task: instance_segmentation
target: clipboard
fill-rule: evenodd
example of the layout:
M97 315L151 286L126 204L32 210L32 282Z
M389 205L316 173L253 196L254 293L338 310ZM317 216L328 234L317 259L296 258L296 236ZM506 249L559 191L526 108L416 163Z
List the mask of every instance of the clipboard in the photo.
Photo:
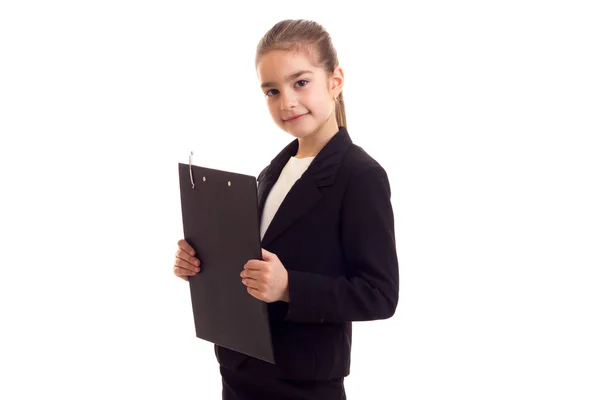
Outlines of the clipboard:
M253 176L192 165L192 152L188 165L179 162L179 174L182 220L185 239L194 249L202 264L200 273L189 277L189 282L196 337L273 364L274 358L267 303L250 296L239 275L245 263L251 259L262 259L257 196L257 180Z

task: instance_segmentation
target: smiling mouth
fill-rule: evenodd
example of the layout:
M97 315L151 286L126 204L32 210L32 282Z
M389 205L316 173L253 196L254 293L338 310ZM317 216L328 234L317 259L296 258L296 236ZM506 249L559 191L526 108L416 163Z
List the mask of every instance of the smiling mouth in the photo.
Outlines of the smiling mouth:
M297 121L301 119L309 113L305 113L307 114L303 114L293 118L292 119L284 120L284 122L293 122Z

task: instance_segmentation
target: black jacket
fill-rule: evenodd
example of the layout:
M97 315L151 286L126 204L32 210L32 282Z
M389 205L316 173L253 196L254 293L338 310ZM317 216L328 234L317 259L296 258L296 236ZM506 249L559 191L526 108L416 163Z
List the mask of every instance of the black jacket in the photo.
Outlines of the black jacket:
M235 370L239 368L260 374L285 378L321 380L341 377L349 375L352 332L352 321L364 321L390 318L396 311L399 292L399 275L390 187L385 170L361 148L353 143L345 127L340 127L338 131L317 155L306 171L290 190L274 217L262 241L262 247L277 255L288 271L290 302L272 302L268 305L275 357L275 365L242 354L220 346L214 346L220 366ZM260 215L262 213L267 196L290 157L297 154L299 140L294 140L280 152L258 176L258 196Z

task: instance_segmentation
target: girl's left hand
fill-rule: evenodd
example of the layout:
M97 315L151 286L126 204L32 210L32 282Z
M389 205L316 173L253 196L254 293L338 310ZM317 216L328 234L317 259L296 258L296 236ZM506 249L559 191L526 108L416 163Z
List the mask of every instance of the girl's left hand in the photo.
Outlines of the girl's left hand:
M262 257L265 261L259 260L249 260L244 266L244 270L239 274L243 278L242 283L247 286L248 293L260 300L270 303L277 301L289 301L288 280L288 275L287 271L277 256L262 248Z

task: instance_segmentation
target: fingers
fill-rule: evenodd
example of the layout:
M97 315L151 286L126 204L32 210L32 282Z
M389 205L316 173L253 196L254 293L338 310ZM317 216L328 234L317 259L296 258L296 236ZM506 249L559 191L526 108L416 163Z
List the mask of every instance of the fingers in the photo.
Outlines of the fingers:
M239 274L242 278L242 282L247 288L251 294L261 293L265 291L269 285L271 278L269 272L245 269ZM252 291L249 290L252 289Z
M195 252L191 246L183 239L178 241L178 249L176 253L173 270L175 275L187 281L189 281L188 277L194 275L199 272L201 263L200 260L195 257L194 258Z
M196 269L201 264L199 259L190 255L181 249L178 249L176 253L176 259L182 260L180 265L183 267L187 267L188 266L192 269Z
M254 279L244 278L243 277L242 282L247 288L251 288L255 290L259 291L264 288L264 284L259 281Z
M250 260L244 265L244 269L253 270L263 270L267 263L265 261L257 260Z
M241 278L246 278L262 282L268 283L270 280L270 275L268 272L264 271L255 270L249 269L244 269L240 274Z
M262 293L258 290L250 287L247 287L247 292L251 295L257 299L264 301L264 297Z
M195 252L193 248L189 245L185 239L180 239L178 242L178 246L179 248L187 253L192 256L195 256Z
M192 271L187 269L176 266L174 266L174 273L176 276L185 280L188 280L188 277L196 275L197 273L196 271Z
M200 266L195 264L192 264L180 258L176 258L174 262L174 267L179 268L186 271L193 272L194 274L200 272Z
M180 258L176 258L174 268L173 270L175 275L187 281L189 279L186 277L196 275L200 270L200 268L193 266Z

